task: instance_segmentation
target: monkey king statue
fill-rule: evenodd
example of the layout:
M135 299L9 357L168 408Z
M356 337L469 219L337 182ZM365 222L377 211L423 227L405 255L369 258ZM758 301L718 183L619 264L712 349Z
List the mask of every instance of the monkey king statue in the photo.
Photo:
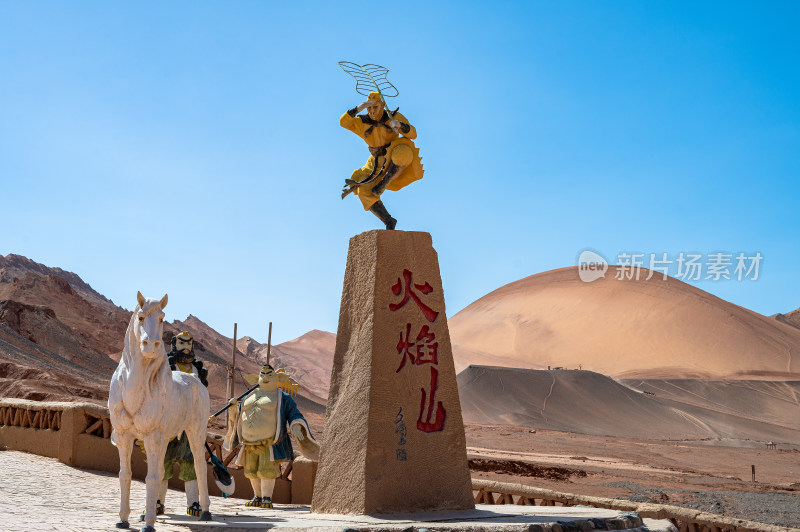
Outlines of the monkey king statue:
M370 156L363 167L355 170L349 179L345 180L346 185L342 193L342 199L352 191L358 196L365 210L369 210L383 222L389 231L395 228L397 220L390 215L381 199L382 193L386 190L396 191L423 177L424 172L419 152L413 141L416 137L416 130L398 110L390 111L383 96L396 96L399 92L386 79L387 69L378 65L358 65L347 62L339 62L340 66L357 80L357 93L368 96L367 100L344 113L340 119L340 125L362 138L368 145ZM357 114L366 109L367 114Z
M258 382L258 387L240 402L233 398L230 402L235 411L229 417L229 427L222 447L229 451L241 443L242 447L236 459L236 464L244 467L244 476L250 480L255 496L245 505L272 509L272 496L276 480L281 474L280 463L295 459L289 432L295 438L303 455L312 460L319 460L319 445L312 435L307 423L287 389L295 396L299 386L292 383L285 371L281 369L276 371L269 365L264 365L258 375L247 375L246 380L252 385Z

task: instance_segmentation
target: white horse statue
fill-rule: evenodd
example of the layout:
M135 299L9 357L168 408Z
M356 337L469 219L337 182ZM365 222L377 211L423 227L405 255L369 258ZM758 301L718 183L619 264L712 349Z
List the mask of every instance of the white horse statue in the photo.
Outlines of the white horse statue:
M119 477L121 490L120 521L116 523L117 528L129 528L131 468L131 452L136 439L143 440L147 458L145 526L141 532L155 532L156 502L161 481L164 477L164 459L168 441L185 431L192 451L199 490L199 500L202 510L200 521L211 520L208 491L204 444L206 440L209 411L209 392L195 376L182 372L172 372L167 361L167 354L162 340L164 309L168 299L166 294L161 300L144 298L139 291L137 295L138 303L127 329L121 360L112 378L108 403L112 428L111 442L118 448L120 459Z

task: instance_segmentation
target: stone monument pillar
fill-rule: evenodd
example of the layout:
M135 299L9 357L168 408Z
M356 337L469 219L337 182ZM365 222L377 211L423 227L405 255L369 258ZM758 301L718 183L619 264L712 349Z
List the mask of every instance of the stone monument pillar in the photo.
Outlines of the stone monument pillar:
M429 233L376 230L357 235L350 240L324 433L311 510L318 513L378 514L474 508L463 425L437 255Z

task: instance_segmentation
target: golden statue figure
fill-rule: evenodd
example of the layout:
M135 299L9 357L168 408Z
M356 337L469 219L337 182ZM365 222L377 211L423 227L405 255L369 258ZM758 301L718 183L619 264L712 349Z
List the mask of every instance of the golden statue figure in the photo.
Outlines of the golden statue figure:
M407 118L396 109L392 113L386 105L381 88L389 87L397 92L385 79L387 69L374 65L361 66L342 62L342 67L357 78L357 90L360 94L365 85L377 89L369 92L367 100L344 113L340 119L340 125L364 139L368 146L370 155L364 166L354 171L346 183L342 198L353 192L359 197L365 210L373 212L385 225L388 230L394 229L397 222L388 212L380 197L385 190L396 191L423 177L424 172L419 152L413 141L417 136L415 127L410 124ZM367 114L357 114L366 109Z

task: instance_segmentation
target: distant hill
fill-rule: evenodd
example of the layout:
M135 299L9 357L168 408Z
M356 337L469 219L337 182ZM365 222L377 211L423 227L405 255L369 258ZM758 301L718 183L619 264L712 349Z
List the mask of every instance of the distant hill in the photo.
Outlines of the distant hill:
M771 316L770 317L776 320L799 329L800 329L800 308L786 314L778 313Z
M75 273L43 265L19 255L0 256L0 396L45 400L73 400L77 398L103 403L107 400L109 381L121 355L124 337L131 313L94 290ZM301 382L301 392L298 401L302 409L322 418L327 392L326 372L329 379L333 350L325 357L331 334L312 331L307 335L272 348L279 356L278 362ZM214 330L197 317L190 315L185 321L164 322L164 340L167 345L176 333L187 330L195 337L195 352L209 370L210 389L213 406L224 405L228 370L233 352L233 341ZM258 373L261 365L260 354L267 347L250 340L239 340L235 380L236 392L243 392L247 386L242 376ZM131 294L131 304L135 303L135 294ZM315 363L322 367L310 367Z
M0 300L0 397L19 397L37 400L55 399L66 400L86 399L99 401L105 398L108 392L108 377L113 371L116 365L111 359L86 348L86 343L67 326L57 319L52 309L41 306L28 305L14 301Z
M0 283L12 283L15 278L22 278L31 273L46 276L55 276L63 279L84 299L92 303L98 303L102 305L109 304L117 308L110 300L96 291L76 274L56 267L49 267L20 255L10 254L4 257L0 254Z
M779 384L761 381L655 381L635 382L637 390L623 385L604 375L583 370L535 370L492 367L470 366L457 376L464 420L471 423L510 425L589 434L650 439L729 439L800 444L800 419L797 400L800 395L800 381Z
M301 385L308 397L324 405L327 403L336 337L334 333L317 330L313 330L298 338L272 347L270 355L270 364L276 368L289 367L293 376ZM250 359L262 364L267 363L267 344L260 344L251 338L246 337L236 343L240 349L246 353Z
M560 367L591 370L616 378L675 378L800 379L800 329L725 301L695 287L672 278L662 280L659 274L646 281L649 270L641 270L641 280L616 280L617 266L610 266L605 278L589 283L581 282L575 266L540 273L506 285L477 300L448 320L457 370L472 364L541 369Z

